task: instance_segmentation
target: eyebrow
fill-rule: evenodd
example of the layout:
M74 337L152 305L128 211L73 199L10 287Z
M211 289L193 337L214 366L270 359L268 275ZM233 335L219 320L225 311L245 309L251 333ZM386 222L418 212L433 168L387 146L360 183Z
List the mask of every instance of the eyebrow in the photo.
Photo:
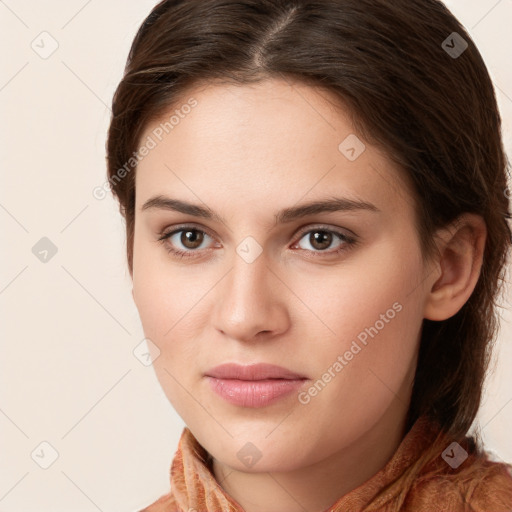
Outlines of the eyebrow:
M366 211L375 213L380 211L376 206L371 203L364 201L335 197L330 199L314 201L296 206L285 208L279 211L275 216L275 224L290 222L307 216L326 212L347 211ZM218 214L207 207L159 195L151 198L145 202L141 208L141 211L152 209L159 209L179 212L201 218L212 220L226 224L226 221Z

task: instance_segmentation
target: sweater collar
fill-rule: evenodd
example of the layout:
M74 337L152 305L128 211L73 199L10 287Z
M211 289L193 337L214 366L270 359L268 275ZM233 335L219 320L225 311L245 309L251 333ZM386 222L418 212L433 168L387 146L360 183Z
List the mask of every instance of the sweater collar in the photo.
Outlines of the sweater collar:
M192 434L188 427L184 427L174 459L171 466L171 489L177 505L184 511L194 510L204 512L216 512L220 510L228 512L245 512L240 504L228 495L216 480L212 469L211 456ZM382 469L365 482L340 498L333 505L328 508L328 512L340 512L348 510L362 510L381 489L395 481L421 454L426 447L433 442L439 431L425 416L418 418L402 440L395 453ZM378 502L382 505L392 499L401 490L396 486L391 486L385 497Z

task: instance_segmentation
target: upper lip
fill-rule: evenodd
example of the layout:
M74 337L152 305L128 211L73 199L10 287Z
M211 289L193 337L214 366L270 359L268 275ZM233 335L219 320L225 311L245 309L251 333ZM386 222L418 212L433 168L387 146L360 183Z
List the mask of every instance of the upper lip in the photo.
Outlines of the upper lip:
M282 379L294 380L307 378L305 376L276 365L264 363L260 363L248 365L241 365L234 363L226 363L215 367L206 372L205 375L210 377L226 379L249 380Z

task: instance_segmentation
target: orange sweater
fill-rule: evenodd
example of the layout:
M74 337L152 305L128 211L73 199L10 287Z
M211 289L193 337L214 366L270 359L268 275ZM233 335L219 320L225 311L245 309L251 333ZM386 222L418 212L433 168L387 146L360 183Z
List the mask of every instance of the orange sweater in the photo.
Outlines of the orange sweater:
M337 500L326 512L368 512L372 511L443 512L475 511L482 512L512 512L512 465L490 461L486 453L475 451L470 438L466 437L456 445L446 438L437 436L440 430L422 416L415 423L403 439L394 455L379 472L362 484ZM140 512L244 512L243 508L221 488L215 479L207 460L208 454L186 426L183 431L170 470L171 491ZM431 461L416 468L414 464L426 450L438 446L437 455Z

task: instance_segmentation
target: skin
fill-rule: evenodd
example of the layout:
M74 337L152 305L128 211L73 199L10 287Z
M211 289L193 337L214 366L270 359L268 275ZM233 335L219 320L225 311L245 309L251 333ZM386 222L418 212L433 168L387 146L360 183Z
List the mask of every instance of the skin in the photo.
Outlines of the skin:
M370 145L352 162L337 147L348 135L356 133L346 112L329 93L304 84L274 79L247 86L212 83L186 91L199 103L138 165L136 179L136 211L133 270L133 294L145 334L161 351L152 364L165 394L198 441L214 457L213 470L218 483L248 512L322 511L379 471L394 454L404 435L404 423L410 400L423 318L442 320L454 315L470 297L479 275L486 233L483 219L467 213L452 228L439 231L436 239L440 254L430 262L423 261L414 221L414 199L409 183L385 153ZM403 307L330 382L305 405L299 401L296 393L263 408L245 408L228 403L211 390L203 373L221 363L274 363L306 376L305 391L324 374L365 328L371 327L397 302ZM283 208L336 196L371 202L379 211L362 210L323 212L275 225L273 216ZM224 222L158 208L141 209L147 200L159 194L207 207L221 216ZM207 232L198 249L179 233L163 244L157 238L182 224ZM250 235L263 251L251 264L237 254L237 246ZM261 458L250 468L236 454L249 441L261 452ZM323 249L312 237L316 229L335 231ZM194 257L180 259L167 252L169 247L194 253ZM336 231L355 237L357 243L351 246L337 237ZM145 140L162 120L149 124L140 140Z

